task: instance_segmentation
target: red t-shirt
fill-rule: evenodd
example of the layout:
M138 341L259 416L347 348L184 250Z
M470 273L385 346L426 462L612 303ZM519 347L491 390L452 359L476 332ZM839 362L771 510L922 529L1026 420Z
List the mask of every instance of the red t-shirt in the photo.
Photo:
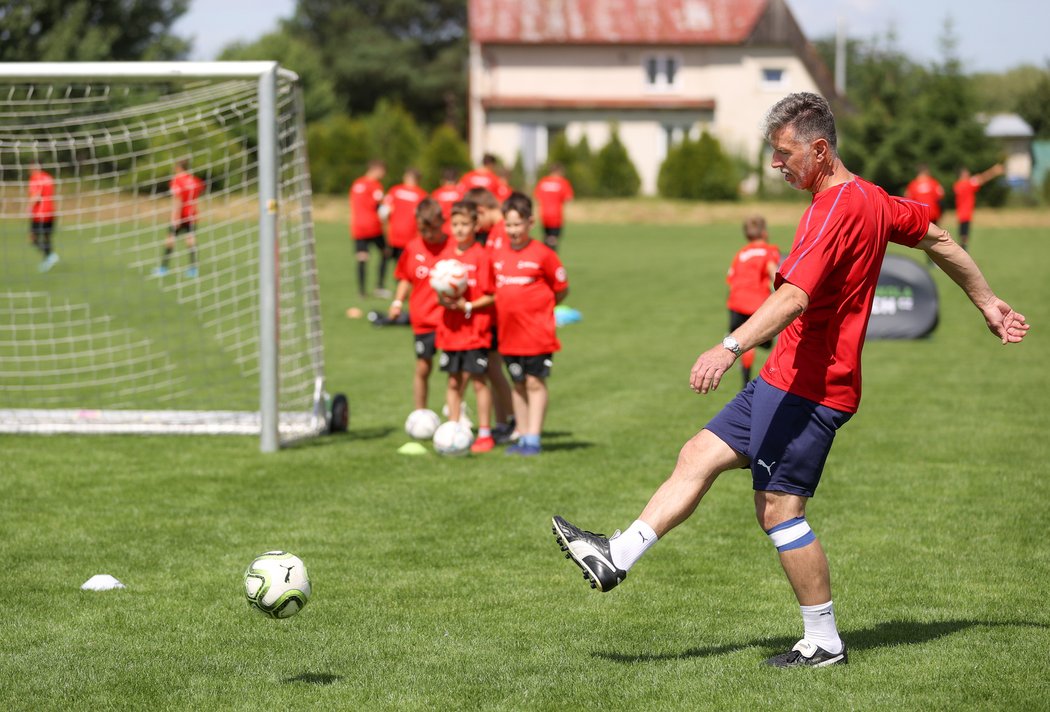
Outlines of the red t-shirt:
M728 271L726 279L729 286L729 293L727 304L729 310L749 315L754 313L770 294L771 281L769 274L769 265L778 266L780 259L779 248L760 239L748 243L737 252Z
M972 178L958 180L953 186L956 207L957 219L961 222L967 222L971 221L975 204L976 193L980 189L981 185L977 180Z
M463 311L443 308L442 318L437 328L436 346L444 351L459 351L475 349L490 349L492 340L493 306L474 310L468 319ZM469 275L465 299L472 302L487 294L493 294L494 288L492 261L489 251L476 241L465 252L459 253L457 243L451 239L438 259L455 259L466 265Z
M485 244L486 248L490 250L493 254L498 251L509 247L509 239L506 233L505 224L503 220L499 220L490 230L487 236Z
M540 180L537 184L534 193L540 209L542 223L544 227L559 228L563 226L563 207L565 203L573 199L574 195L572 187L568 180L561 176L555 175L548 175Z
M35 170L29 176L29 195L31 202L31 220L35 222L41 222L53 219L55 207L53 198L55 193L54 180L50 174L42 170Z
M944 197L945 193L943 188L939 182L931 176L920 176L911 181L906 188L905 197L924 204L930 208L930 222L935 222L941 217L941 206L940 202Z
M391 247L398 248L404 248L413 238L418 236L417 225L415 213L416 207L424 198L428 197L428 193L417 186L399 184L392 187L383 199L383 203L389 207L390 211L388 220L389 228L388 241Z
M566 272L556 252L538 240L531 240L519 251L508 246L494 255L494 269L496 277L497 321L500 353L511 356L532 356L557 352L561 347L557 337L554 312L555 294L568 288Z
M841 411L856 412L861 396L861 355L873 299L888 241L913 247L927 234L930 221L928 205L887 195L881 188L856 176L852 181L818 192L800 222L792 248L776 275L776 287L787 281L807 292L810 301L807 310L781 333L761 373L764 380L778 388Z
M197 213L197 201L204 190L204 183L194 175L186 172L177 172L169 184L169 190L172 196L181 203L180 219L184 221L196 219Z
M400 256L394 272L395 279L408 281L411 285L408 307L410 323L415 334L421 334L435 332L442 318L444 308L438 302L437 297L429 282L429 271L440 258L447 247L447 241L434 245L418 237L410 241Z
M438 202L441 207L444 219L443 230L446 235L451 235L450 224L449 222L452 205L463 199L463 193L458 186L446 184L439 187L432 192L431 197Z
M378 207L383 198L383 189L380 181L363 176L353 182L349 192L349 199L351 215L351 234L356 239L367 239L384 235L378 212Z
M488 190L501 202L512 192L501 177L489 170L483 169L473 169L462 176L458 185L462 194L473 188L479 187Z

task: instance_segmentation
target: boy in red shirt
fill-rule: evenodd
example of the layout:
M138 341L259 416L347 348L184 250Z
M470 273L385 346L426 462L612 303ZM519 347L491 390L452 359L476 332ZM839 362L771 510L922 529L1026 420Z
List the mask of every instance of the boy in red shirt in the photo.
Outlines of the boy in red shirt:
M729 333L735 331L752 315L771 293L773 282L780 259L779 248L767 243L768 234L765 218L755 215L745 220L743 228L748 244L737 252L725 278L729 286L727 305L729 312ZM740 356L744 388L750 382L755 353L753 347ZM763 349L770 349L773 343L769 340L759 345Z
M442 209L445 222L443 228L446 235L451 235L449 221L451 210L451 206L456 202L464 198L464 194L457 184L456 177L456 171L453 169L444 169L442 176L442 184L431 193L431 197L439 203Z
M205 187L203 181L188 171L188 160L182 159L175 162L176 172L169 184L169 191L172 197L172 215L168 234L165 240L164 249L160 266L154 270L154 275L160 277L166 275L169 270L168 265L175 246L176 239L179 234L185 234L185 244L189 250L190 264L186 271L186 277L196 277L198 273L195 234L198 213L197 202Z
M905 192L905 197L928 206L930 211L930 222L936 222L941 216L941 203L946 193L941 185L930 173L927 165L922 164L919 168L918 175L908 185Z
M53 177L35 160L30 165L30 173L28 187L28 193L30 205L30 240L43 253L44 258L39 267L40 272L49 271L59 259L57 253L53 252L52 238L54 225L55 211L54 198L55 190Z
M475 240L474 233L477 226L477 209L471 202L461 201L452 205L451 225L454 241L447 246L438 259L455 259L466 266L469 275L466 292L453 300L438 293L438 301L444 308L437 330L436 347L442 350L441 369L449 374L446 399L449 420L460 421L462 413L462 397L467 381L473 381L478 413L478 436L471 448L472 453L490 451L495 445L491 429L492 398L487 376L493 314L494 288L491 256L484 246Z
M504 180L496 171L499 163L493 154L487 153L483 156L481 167L469 171L462 176L459 183L459 188L464 194L472 188L484 188L497 197L508 195L509 191Z
M359 296L366 297L366 267L369 257L370 245L380 253L380 261L377 276L376 296L391 297L390 293L384 289L385 276L390 252L385 240L379 210L384 193L381 182L386 172L385 162L373 159L369 164L365 174L354 181L349 191L349 198L351 217L351 234L355 242Z
M417 205L415 213L419 236L410 240L400 257L395 268L395 277L398 281L395 297L389 308L389 320L394 321L401 315L405 298L409 299L409 318L414 337L413 341L416 364L413 381L413 401L415 410L427 408L429 379L436 347L436 332L443 315L443 309L429 283L429 273L447 247L447 237L442 230L443 218L440 205L434 199L426 198Z
M556 332L554 309L568 294L568 284L565 270L555 251L529 236L533 221L531 199L523 193L515 192L503 203L504 220L508 244L494 253L499 349L514 382L513 401L516 421L521 434L517 443L508 449L506 453L527 456L540 455L542 430L549 398L546 380L551 370L553 354L561 348Z
M960 245L964 250L968 250L970 227L977 191L988 181L1004 173L1004 168L1003 164L997 164L976 175L971 175L967 167L963 167L960 172L959 179L953 184L957 217L959 222Z
M555 163L550 168L549 174L543 178L537 183L534 193L540 209L541 219L544 230L544 241L548 246L557 251L563 227L564 204L574 199L572 184L564 177L564 170L561 164Z
M386 208L388 217L390 255L397 262L404 249L412 239L418 236L417 229L416 208L424 198L428 197L428 193L419 186L420 172L414 168L409 168L404 171L403 182L390 188L382 202Z

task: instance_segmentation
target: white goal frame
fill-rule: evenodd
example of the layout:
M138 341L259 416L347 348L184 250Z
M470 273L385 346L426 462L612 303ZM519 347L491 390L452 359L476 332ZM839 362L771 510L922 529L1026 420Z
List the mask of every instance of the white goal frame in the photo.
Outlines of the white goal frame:
M69 409L0 408L0 433L174 433L259 434L261 451L270 453L293 441L327 432L330 426L321 342L319 294L310 294L311 313L307 315L314 385L313 404L309 413L281 413L279 406L280 312L279 295L278 236L281 202L278 108L278 81L295 85L300 146L296 147L306 162L305 130L298 76L270 61L244 62L162 62L0 63L0 81L15 82L160 81L253 79L257 81L258 245L258 337L259 411L106 410L93 408L90 403ZM307 189L304 204L295 206L310 233L308 260L312 269L312 290L317 290L310 198Z

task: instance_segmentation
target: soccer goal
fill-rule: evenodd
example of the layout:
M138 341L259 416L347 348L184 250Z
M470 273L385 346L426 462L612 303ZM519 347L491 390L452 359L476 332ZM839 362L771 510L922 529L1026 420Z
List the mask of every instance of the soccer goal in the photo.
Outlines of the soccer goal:
M263 451L347 425L347 400L326 394L308 164L301 93L297 76L272 62L0 63L0 431L22 433L258 433ZM191 175L195 190L185 191L173 179L178 172Z

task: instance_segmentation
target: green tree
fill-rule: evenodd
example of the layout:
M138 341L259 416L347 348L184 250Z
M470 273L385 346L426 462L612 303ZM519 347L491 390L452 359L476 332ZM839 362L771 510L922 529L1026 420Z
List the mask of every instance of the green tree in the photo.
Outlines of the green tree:
M1017 98L1013 109L1031 125L1037 137L1043 139L1050 138L1050 62L1032 87Z
M300 0L288 28L321 52L345 111L354 114L370 112L383 98L402 104L423 125L432 126L447 121L462 128L462 118L459 107L465 104L466 80L464 69L467 58L467 3L462 0Z
M319 193L335 194L347 191L353 181L365 171L368 161L373 158L369 126L364 120L353 120L341 114L333 114L326 119L312 124L306 129L313 191Z
M373 113L366 119L370 135L370 149L373 154L372 158L380 158L386 162L387 172L384 183L387 187L401 182L405 168L416 167L423 149L424 137L422 132L411 114L399 103L383 99L378 102Z
M637 195L640 185L640 179L637 171L630 159L628 152L619 137L617 126L612 125L609 140L594 158L594 173L596 180L596 194L602 197L629 197Z
M571 144L565 132L559 132L555 136L548 149L548 157L540 172L545 175L553 164L560 164L565 172L565 176L573 186L576 196L596 196L596 183L593 162L593 156L586 135L582 136L580 140L575 146Z
M446 169L455 170L458 177L472 166L468 146L454 127L448 124L442 124L433 130L420 158L420 169L423 175L422 186L431 191L441 184L443 174Z
M189 52L190 42L171 33L172 24L186 12L190 0L68 0L61 2L54 0L0 0L0 61L33 61L170 60L183 58Z

